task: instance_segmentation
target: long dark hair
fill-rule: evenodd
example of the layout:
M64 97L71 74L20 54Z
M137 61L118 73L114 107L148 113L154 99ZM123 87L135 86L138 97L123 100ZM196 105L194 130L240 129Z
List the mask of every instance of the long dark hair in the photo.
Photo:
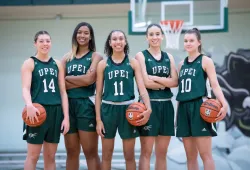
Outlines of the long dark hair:
M78 51L79 44L78 44L76 36L77 36L78 31L80 28L80 27L84 26L88 27L89 31L90 31L90 35L91 39L89 40L89 44L88 46L89 50L95 52L96 50L95 39L93 27L88 23L86 22L82 22L80 23L75 27L72 37L72 53L69 57L69 60L72 60L76 55Z
M112 56L113 52L113 50L111 46L110 45L111 37L113 32L119 32L123 33L123 34L125 38L126 46L125 44L124 51L125 55L128 55L129 53L129 46L126 35L125 34L122 30L112 30L109 34L105 43L104 51L104 55L105 53L108 57Z
M198 41L201 41L201 35L199 29L195 28L188 30L184 33L187 34L195 34L196 36ZM202 49L202 45L200 44L198 47L198 50L201 54Z

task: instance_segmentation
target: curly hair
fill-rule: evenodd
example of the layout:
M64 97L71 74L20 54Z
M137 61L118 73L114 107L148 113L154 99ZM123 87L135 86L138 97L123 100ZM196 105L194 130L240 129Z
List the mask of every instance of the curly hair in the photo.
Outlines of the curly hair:
M125 55L128 55L129 53L129 46L126 35L125 34L122 30L112 30L109 34L105 43L104 52L105 55L106 53L107 57L108 57L112 56L113 52L113 50L111 46L110 47L111 36L112 38L112 33L116 32L120 32L123 33L123 34L125 38L126 46L125 44L124 51Z

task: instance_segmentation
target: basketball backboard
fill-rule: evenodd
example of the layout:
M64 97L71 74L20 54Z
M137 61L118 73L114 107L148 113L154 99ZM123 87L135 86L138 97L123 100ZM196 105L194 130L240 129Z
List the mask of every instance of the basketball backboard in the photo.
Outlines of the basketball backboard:
M151 23L160 23L160 21L169 20L184 20L183 31L196 27L202 32L228 32L228 0L130 0L130 9L128 17L129 21L129 35L136 35L145 34L147 26Z

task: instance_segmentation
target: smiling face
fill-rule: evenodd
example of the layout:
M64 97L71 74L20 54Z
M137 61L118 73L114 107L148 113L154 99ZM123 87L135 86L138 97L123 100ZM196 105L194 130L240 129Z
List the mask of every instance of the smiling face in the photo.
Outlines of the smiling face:
M35 46L37 50L37 52L41 54L46 55L49 53L51 46L51 39L49 35L47 34L42 34L38 35L36 40L35 41Z
M184 46L185 50L189 53L194 53L192 52L200 51L198 49L201 44L200 40L198 40L197 35L196 37L195 33L186 33L184 36Z
M158 27L157 26L153 26L149 28L148 27L147 34L147 40L149 44L150 47L160 47L162 42L163 38L162 30Z
M77 44L78 42L79 46L83 46L88 45L90 40L91 40L91 36L89 28L86 26L81 26L78 30L76 36Z
M114 31L111 35L110 42L109 40L109 44L112 48L114 53L115 52L124 52L125 47L127 43L126 40L125 36L122 32L118 31Z

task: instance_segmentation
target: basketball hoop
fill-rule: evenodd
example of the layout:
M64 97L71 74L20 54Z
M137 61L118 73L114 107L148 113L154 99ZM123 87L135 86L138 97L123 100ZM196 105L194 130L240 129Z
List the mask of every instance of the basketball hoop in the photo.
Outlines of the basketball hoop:
M163 20L165 21L160 21L160 24L164 32L166 40L166 48L173 49L179 49L179 41L180 35L182 31L183 22L185 22L182 20Z

